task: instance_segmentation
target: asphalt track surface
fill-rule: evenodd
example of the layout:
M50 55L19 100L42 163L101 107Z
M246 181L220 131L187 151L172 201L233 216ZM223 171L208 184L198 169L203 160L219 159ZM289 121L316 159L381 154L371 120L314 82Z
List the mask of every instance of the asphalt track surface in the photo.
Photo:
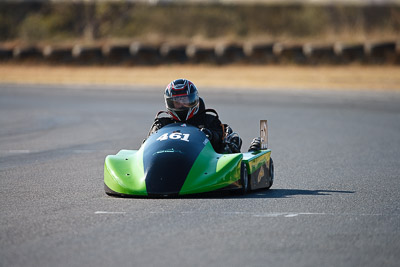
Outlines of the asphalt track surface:
M0 199L1 206L0 243L0 266L356 266L400 266L400 97L399 93L297 91L289 90L271 90L263 92L230 91L207 88L200 91L208 107L218 109L221 119L240 133L244 141L243 150L247 148L252 138L258 135L258 119L269 119L269 142L275 164L275 182L271 190L260 190L244 196L220 195L170 199L126 199L107 196L103 189L103 166L106 155L115 153L122 149L137 149L146 135L156 112L163 108L162 88L52 86L4 85L0 87Z

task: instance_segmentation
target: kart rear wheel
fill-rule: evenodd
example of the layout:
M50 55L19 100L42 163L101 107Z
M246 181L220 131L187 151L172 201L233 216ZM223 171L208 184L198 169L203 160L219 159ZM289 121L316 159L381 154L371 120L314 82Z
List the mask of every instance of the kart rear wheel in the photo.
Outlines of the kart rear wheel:
M247 171L247 167L245 163L243 161L241 164L241 171L240 182L242 186L237 192L239 193L237 194L243 195L247 193L249 186L249 179Z
M265 188L268 189L273 185L274 179L274 166L272 158L270 158L269 171L269 183L268 187Z

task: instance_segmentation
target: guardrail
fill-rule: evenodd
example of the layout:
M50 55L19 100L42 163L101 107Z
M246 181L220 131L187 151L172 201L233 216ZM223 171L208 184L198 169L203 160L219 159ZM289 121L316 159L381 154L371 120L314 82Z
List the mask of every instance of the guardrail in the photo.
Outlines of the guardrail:
M338 43L327 45L305 44L299 45L276 43L219 44L214 46L182 45L163 44L158 46L143 44L136 42L129 45L117 45L91 46L77 45L70 47L60 47L48 45L43 47L31 46L0 47L0 62L17 62L22 63L27 62L57 64L98 65L147 65L170 64L231 64L235 63L252 64L306 64L310 65L323 64L349 64L353 63L370 64L400 64L400 41L380 42L348 45L343 43Z

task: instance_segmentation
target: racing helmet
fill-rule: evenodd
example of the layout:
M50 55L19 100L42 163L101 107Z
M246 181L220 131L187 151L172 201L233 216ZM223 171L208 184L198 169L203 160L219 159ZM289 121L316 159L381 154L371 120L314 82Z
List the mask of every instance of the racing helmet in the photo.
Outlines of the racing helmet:
M173 81L166 87L164 95L166 107L169 114L177 121L186 121L193 117L197 113L199 109L199 100L198 91L195 85L190 81L186 79L178 79Z

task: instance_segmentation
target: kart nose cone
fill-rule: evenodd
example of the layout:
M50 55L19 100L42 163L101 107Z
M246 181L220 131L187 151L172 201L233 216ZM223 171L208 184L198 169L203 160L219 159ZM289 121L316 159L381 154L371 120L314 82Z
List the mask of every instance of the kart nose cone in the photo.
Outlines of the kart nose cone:
M158 152L158 153L152 157L152 164L145 167L146 186L149 196L171 196L178 195L184 183L193 163L191 159L181 151L169 152Z
M178 130L172 130L172 125L167 125L154 134L146 141L143 156L143 162L146 186L148 195L153 196L169 196L178 195L195 161L207 142L206 136L195 127L182 127Z

